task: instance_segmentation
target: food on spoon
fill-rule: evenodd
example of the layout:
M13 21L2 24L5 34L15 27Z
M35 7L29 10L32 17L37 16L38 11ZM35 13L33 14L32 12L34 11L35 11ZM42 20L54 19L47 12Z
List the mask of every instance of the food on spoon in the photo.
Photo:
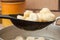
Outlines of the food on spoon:
M29 18L28 16L25 20L33 21L37 21L38 19L36 14L34 13L30 13Z
M32 13L34 12L30 10L26 10L24 13L24 16L18 15L17 18L20 19L31 21L44 22L48 22L56 20L55 19L55 15L47 8L43 8L40 12L36 13Z
M34 12L33 11L27 10L24 12L24 18L29 17L30 14Z
M39 21L40 22L47 22L55 20L55 16L48 8L44 8L38 13L37 13Z
M24 17L20 15L17 15L17 19L24 19Z

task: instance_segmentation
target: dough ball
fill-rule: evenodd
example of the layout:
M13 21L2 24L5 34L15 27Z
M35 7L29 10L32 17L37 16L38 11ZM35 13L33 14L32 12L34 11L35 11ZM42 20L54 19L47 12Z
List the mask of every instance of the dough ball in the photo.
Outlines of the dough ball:
M42 15L39 14L41 13L37 13L38 18L38 22L42 22Z
M40 11L40 13L45 13L43 14L47 13L51 13L51 11L47 8L42 8Z
M27 10L24 12L24 18L29 17L30 14L34 12L33 11Z
M37 21L38 19L37 15L35 13L31 13L29 16L29 18L28 16L25 20L33 21Z
M54 21L55 20L55 16L48 8L44 8L37 14L38 16L39 22L45 22Z
M19 16L18 14L17 19L24 19L24 17L20 15Z

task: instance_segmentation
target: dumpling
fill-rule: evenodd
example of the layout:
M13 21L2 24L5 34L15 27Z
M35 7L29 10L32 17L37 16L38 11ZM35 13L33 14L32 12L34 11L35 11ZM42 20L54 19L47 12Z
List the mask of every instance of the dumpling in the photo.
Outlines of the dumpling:
M53 13L47 8L42 8L40 11L41 15L43 13L44 14L49 13Z
M17 19L24 19L24 17L20 15L17 15Z
M42 22L42 15L39 14L41 13L37 13L38 18L38 22Z
M29 18L28 16L25 20L33 21L37 21L38 19L37 15L35 13L31 13L29 16Z
M33 11L27 10L24 12L24 18L29 17L30 14L34 12Z
M38 16L39 22L44 22L53 21L55 19L55 15L53 14L52 13L48 8L44 8L37 14Z

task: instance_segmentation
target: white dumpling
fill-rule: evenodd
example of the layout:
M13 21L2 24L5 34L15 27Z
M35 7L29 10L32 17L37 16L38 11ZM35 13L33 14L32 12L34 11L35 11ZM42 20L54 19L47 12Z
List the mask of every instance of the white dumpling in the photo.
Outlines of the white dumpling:
M35 40L35 37L27 37L27 39L25 40Z
M37 21L38 19L36 14L35 13L31 13L29 16L29 18L28 16L25 20L33 21Z
M39 12L41 13L38 13L38 14L39 21L45 22L49 21L53 21L55 19L55 15L53 14L52 13L48 8L44 8Z
M42 22L42 15L39 14L41 13L37 13L38 18L38 22Z
M30 14L34 12L30 10L26 10L24 13L24 18L29 17Z
M20 36L19 36L14 39L15 40L25 40Z
M46 14L46 16L45 20L50 21L56 20L55 19L55 15L50 13L51 14Z
M20 15L17 15L17 19L24 19L24 17Z
M47 13L51 13L51 11L47 8L42 8L40 11L40 13L45 13L43 14Z

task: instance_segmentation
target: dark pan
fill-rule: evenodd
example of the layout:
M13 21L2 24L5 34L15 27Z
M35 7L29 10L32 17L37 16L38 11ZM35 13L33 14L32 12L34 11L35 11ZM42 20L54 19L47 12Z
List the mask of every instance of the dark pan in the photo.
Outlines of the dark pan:
M15 26L21 29L28 30L32 31L45 28L46 27L50 24L54 22L55 21L45 22L36 22L24 20L21 20L11 16L4 16L0 15L0 18L10 19ZM17 16L16 15L16 17L17 17Z

